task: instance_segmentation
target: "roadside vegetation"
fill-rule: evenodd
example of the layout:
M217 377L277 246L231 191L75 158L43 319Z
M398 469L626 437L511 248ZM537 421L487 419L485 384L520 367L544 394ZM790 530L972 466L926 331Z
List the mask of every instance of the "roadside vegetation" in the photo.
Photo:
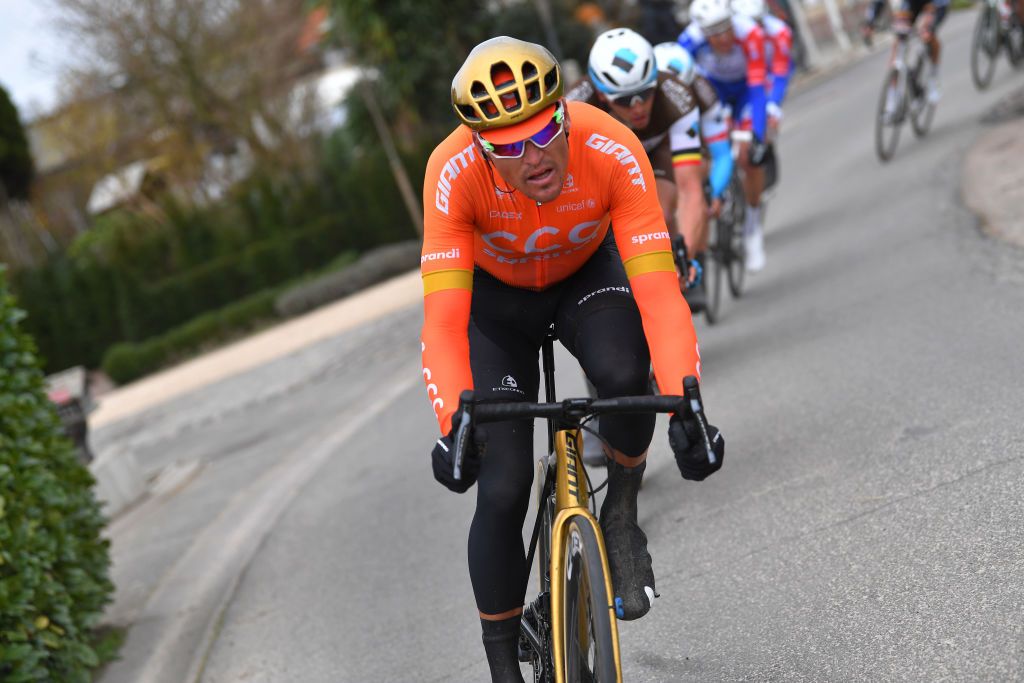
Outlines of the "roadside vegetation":
M91 671L116 652L117 643L95 632L105 606L111 599L113 587L108 577L110 563L108 542L100 536L105 520L92 491L93 479L87 468L78 461L71 443L63 435L59 419L43 388L43 376L31 338L20 327L24 318L7 289L5 272L0 268L0 680L9 683L23 683L39 681L90 682Z

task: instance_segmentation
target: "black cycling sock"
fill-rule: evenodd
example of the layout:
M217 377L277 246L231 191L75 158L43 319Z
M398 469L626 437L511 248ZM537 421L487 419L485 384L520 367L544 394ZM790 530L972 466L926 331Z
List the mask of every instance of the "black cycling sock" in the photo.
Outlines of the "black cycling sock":
M518 615L512 618L498 621L481 619L482 639L491 673L492 683L524 683L518 657L518 642L521 617Z
M606 496L601 509L601 520L607 523L612 517L617 518L624 516L631 522L636 523L638 515L637 499L646 465L646 460L634 467L628 468L618 463L609 464L608 487Z

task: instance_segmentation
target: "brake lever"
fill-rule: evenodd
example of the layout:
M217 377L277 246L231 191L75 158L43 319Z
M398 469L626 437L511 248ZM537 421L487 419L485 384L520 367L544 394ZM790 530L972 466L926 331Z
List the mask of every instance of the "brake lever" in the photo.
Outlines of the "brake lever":
M699 386L695 377L691 376L687 376L684 380L684 395L689 403L689 409L694 416L700 428L704 443L709 464L713 465L717 463L717 458L712 448L707 428L707 422L704 413L699 391Z
M472 433L473 421L473 390L465 390L460 394L459 415L459 425L453 440L454 451L453 478L457 481L461 481L462 467L466 446Z

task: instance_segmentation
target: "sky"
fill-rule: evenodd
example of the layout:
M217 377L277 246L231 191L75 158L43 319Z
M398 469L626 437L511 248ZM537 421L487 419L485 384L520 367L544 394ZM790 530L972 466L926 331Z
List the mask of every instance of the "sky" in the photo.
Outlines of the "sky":
M44 0L0 0L0 82L10 94L18 109L23 122L45 113L54 106L56 99L58 67L64 62L67 49L53 25L52 10Z

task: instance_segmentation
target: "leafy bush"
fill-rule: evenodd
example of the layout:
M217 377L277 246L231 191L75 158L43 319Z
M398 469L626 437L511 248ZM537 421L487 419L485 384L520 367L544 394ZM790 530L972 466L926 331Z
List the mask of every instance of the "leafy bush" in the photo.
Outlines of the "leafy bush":
M64 437L55 410L45 394L42 375L31 339L18 328L24 314L15 308L13 298L8 294L5 274L0 269L0 679L6 683L37 681L89 682L89 669L99 663L91 644L92 633L114 589L108 578L109 558L108 543L99 536L105 522L92 492L94 481L88 470L76 459L72 445Z
M383 155L375 141L347 139L341 134L326 141L319 159L306 176L288 175L264 168L233 189L229 197L217 205L195 206L167 196L145 213L120 210L102 216L67 251L40 268L18 271L11 284L29 315L24 325L38 343L45 366L53 371L74 365L97 366L116 342L141 342L232 302L316 270L346 250L362 251L416 236ZM405 162L414 184L421 184L426 159L433 144L407 154Z
M275 317L274 302L278 294L278 289L270 288L214 312L208 312L163 334L138 343L119 343L111 347L104 356L102 363L103 369L111 379L120 384L139 378L188 355L206 345L234 337L258 323Z

